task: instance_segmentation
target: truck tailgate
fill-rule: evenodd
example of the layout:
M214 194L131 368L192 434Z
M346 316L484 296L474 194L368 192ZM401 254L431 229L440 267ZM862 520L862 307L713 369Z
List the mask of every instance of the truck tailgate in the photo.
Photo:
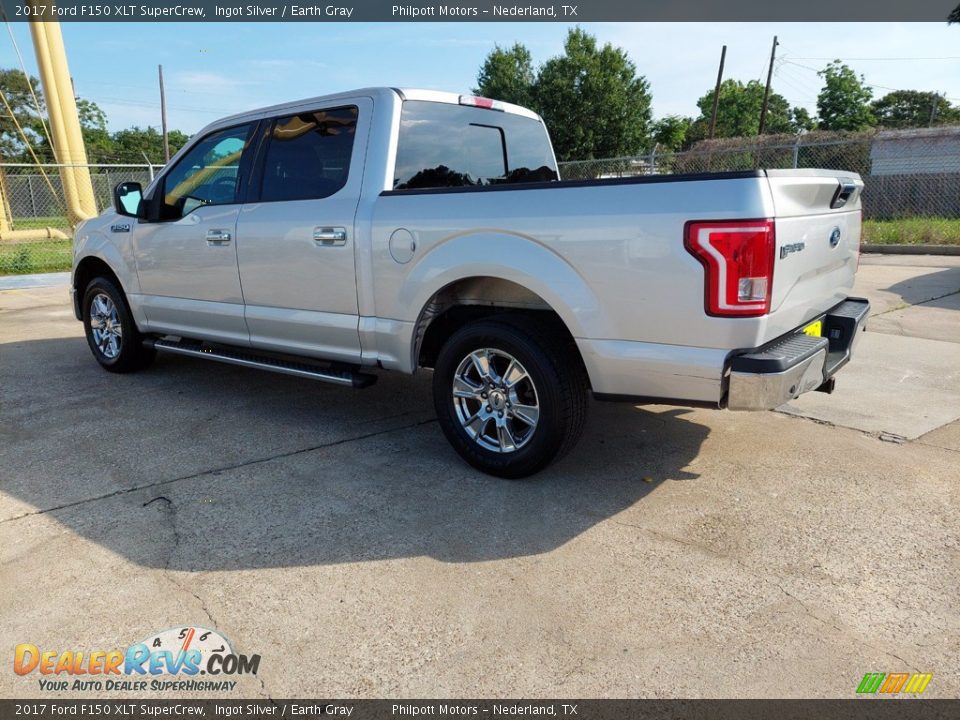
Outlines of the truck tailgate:
M776 250L769 319L766 330L767 340L786 333L844 300L850 294L857 268L861 233L861 212L860 195L864 184L857 173L821 170L768 170L767 174L775 213Z

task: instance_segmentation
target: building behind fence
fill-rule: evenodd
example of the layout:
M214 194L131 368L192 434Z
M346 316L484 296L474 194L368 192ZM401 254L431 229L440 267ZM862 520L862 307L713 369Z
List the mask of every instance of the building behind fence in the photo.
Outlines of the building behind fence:
M945 234L951 234L952 242L960 242L955 236L960 230L960 127L939 127L923 129L853 133L812 132L796 136L775 135L702 141L685 152L667 152L656 149L643 156L561 163L561 177L570 180L660 174L719 172L767 168L820 168L858 172L867 183L863 196L864 218L877 221L908 220L915 235L902 241L943 243ZM0 163L0 193L10 229L53 228L71 234L72 229L67 221L58 166L14 165ZM69 241L57 240L14 243L0 239L0 274L69 269L71 248ZM111 204L112 188L121 181L137 181L146 186L160 168L142 165L90 165L97 206L100 211ZM906 232L902 226L889 229L895 233ZM868 227L868 234L880 229Z

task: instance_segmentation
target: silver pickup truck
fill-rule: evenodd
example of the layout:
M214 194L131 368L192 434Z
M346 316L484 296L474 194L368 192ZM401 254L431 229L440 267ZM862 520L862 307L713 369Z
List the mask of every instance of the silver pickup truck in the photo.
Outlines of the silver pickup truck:
M114 208L77 228L72 283L75 309L97 362L112 372L143 369L159 351L279 372L360 388L373 383L376 367L408 373L432 367L434 402L441 429L462 458L487 473L514 478L534 474L571 448L584 428L589 392L597 399L698 405L735 410L769 410L809 390L832 391L836 371L848 361L870 305L849 295L858 263L862 180L854 173L814 170L766 171L562 181L544 122L530 110L486 99L430 91L372 88L269 107L216 121L197 134L146 189L124 182L114 190Z

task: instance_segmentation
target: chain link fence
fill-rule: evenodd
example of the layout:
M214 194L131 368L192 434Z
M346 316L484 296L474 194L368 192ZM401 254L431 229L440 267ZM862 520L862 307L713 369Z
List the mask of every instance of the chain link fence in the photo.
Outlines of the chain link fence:
M52 164L36 165L0 163L0 198L2 202L0 221L0 275L38 273L68 270L71 265L73 228L68 215L61 172L62 166ZM113 187L123 181L137 181L146 186L160 167L146 165L88 165L94 196L94 203L98 212L111 205Z
M797 136L776 135L703 141L684 153L653 150L642 156L561 163L561 176L567 180L686 173L705 173L770 168L818 168L858 172L864 179L864 238L867 243L960 244L960 127L939 127L926 129L856 133L809 133ZM72 251L72 229L66 210L59 165L0 164L0 275L69 270ZM89 165L97 211L110 206L113 186L122 181L136 181L146 186L161 167L142 165Z
M662 151L657 148L642 156L560 163L561 178L571 180L668 174L724 172L757 169L817 168L858 172L866 182L863 197L865 242L884 244L960 244L960 127L938 127L926 129L848 133L813 132L796 136L782 135L702 141L683 153Z

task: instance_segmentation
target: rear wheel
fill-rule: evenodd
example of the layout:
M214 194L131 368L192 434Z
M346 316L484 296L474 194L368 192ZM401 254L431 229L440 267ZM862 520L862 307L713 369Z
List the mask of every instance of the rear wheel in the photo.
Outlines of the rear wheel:
M143 336L138 332L128 305L123 294L109 278L99 277L90 282L85 292L83 302L83 323L88 344L95 358L102 367L111 372L124 373L142 369L151 363L156 351L142 346Z
M487 473L507 478L522 478L538 472L571 449L580 435L585 421L587 401L585 372L570 340L550 323L535 321L531 316L504 316L469 323L452 335L441 350L436 363L433 385L434 403L442 430L454 448L468 463Z

